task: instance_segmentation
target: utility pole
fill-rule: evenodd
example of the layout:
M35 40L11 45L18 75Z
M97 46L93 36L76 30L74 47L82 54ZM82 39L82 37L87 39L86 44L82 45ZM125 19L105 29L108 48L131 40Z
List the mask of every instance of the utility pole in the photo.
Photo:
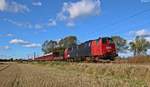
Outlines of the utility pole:
M27 57L28 55L28 61L30 57L28 54Z
M36 57L36 52L34 52L34 54L33 61Z

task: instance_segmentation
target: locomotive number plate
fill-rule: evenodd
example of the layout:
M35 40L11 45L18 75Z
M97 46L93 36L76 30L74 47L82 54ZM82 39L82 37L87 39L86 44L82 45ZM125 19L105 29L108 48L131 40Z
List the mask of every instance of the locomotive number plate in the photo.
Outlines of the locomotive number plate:
M107 46L106 49L111 49L111 47L109 46Z

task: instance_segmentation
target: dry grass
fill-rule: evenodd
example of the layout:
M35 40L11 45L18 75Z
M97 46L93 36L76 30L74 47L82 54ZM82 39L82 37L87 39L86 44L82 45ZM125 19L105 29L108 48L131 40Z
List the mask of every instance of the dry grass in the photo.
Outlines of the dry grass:
M86 77L86 79L85 81L85 79L81 82L83 82L82 84L86 83L86 81L87 80L91 83L87 85L89 86L88 87L94 86L95 87L143 87L141 86L146 87L150 86L150 67L147 65L138 65L120 64L102 64L78 63L66 64L60 63L60 65L58 65L58 63L53 62L48 64L47 63L46 67L55 68L53 69L58 69L58 70L66 72L67 71L67 74L75 73L78 73L77 76L81 77L82 76ZM74 79L76 76L76 74L74 74ZM72 80L75 81L79 79L77 79ZM65 76L66 74L66 73L64 74ZM74 86L76 85L75 83Z
M148 65L143 65L115 64L104 64L84 63L77 63L57 62L44 62L40 63L34 62L31 64L17 64L15 63L10 66L6 69L0 72L0 84L1 82L0 87L150 87L150 66Z
M136 56L134 57L128 58L128 63L150 63L150 56Z
M0 62L0 71L1 71L9 66L9 63Z
M0 70L0 87L15 87L14 84L16 80L18 73L19 72L17 66L13 64L11 66L7 67L7 68L2 70L1 72Z

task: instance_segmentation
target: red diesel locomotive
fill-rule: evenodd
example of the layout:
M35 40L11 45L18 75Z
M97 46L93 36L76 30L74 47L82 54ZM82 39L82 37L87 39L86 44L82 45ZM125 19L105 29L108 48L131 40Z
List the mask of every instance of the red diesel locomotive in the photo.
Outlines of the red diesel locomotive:
M78 60L85 60L89 59L94 61L98 61L102 59L105 60L114 60L114 57L118 56L116 50L115 44L112 39L113 38L106 37L102 37L104 38L101 38L94 40L87 41L79 45L76 45L69 48L66 48L64 52L64 56L62 57L61 55L60 57L58 52L54 52L40 57L34 59L34 60L43 61L51 61L55 60L53 61L62 60L66 61L71 60L75 61Z
M70 59L74 59L81 58L79 59L84 60L88 58L89 58L93 60L97 61L101 59L106 59L113 60L114 58L114 57L118 56L117 54L115 45L112 39L113 38L106 37L102 37L104 38L100 38L95 40L91 40L81 44L75 47L69 48L65 50L64 55L64 59L66 60Z

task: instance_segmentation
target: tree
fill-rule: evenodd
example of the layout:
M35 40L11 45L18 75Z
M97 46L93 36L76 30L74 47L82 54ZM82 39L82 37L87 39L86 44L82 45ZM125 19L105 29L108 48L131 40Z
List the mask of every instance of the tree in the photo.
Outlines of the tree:
M61 56L62 54L63 56L63 53L66 47L67 48L71 47L77 44L77 40L76 36L67 36L69 37L65 37L65 38L60 40L59 42L51 40L50 41L48 40L45 41L42 46L42 51L46 54L52 52L59 52Z
M57 46L57 42L55 41L49 40L51 41L46 40L43 44L42 47L42 51L46 54L54 51Z
M148 49L150 49L150 42L148 42Z
M119 36L112 36L112 38L116 46L118 51L125 51L123 50L127 49L126 42L127 41L123 38Z
M149 44L148 40L147 42L146 39L144 37L140 36L136 36L135 41L131 42L130 43L131 52L132 50L134 52L134 56L141 55L146 55L146 54Z
M133 51L134 56L137 55L136 44L134 42L130 42L129 44L130 46L130 50Z
M71 47L77 44L77 37L75 36L67 36L69 37L65 37L65 38L60 40L59 43L60 47L67 48Z

